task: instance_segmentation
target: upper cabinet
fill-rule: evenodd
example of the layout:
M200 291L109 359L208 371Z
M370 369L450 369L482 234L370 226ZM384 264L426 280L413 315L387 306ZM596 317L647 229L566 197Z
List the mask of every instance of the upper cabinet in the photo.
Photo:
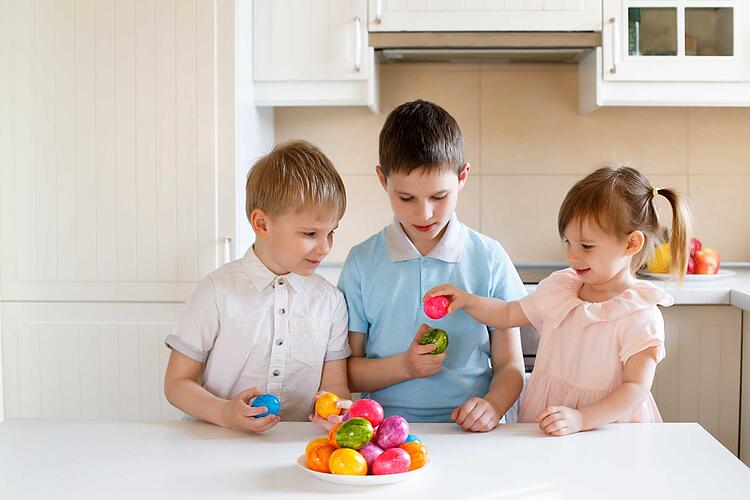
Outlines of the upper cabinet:
M602 47L590 53L581 63L581 108L584 112L604 105L665 106L750 106L750 5L743 0L603 0Z
M610 81L750 81L750 18L747 14L747 2L742 0L637 1L605 0L603 6L604 10L603 41L604 79Z
M374 32L415 31L600 31L602 26L601 0L369 0L369 30Z
M260 106L349 105L366 105L377 109L377 67L374 61L374 50L368 46L367 27L367 0L254 0L253 5L253 72L255 103Z

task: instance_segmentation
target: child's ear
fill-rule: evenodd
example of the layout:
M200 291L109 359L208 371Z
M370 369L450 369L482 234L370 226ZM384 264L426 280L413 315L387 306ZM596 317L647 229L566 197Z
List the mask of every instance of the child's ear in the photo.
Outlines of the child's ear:
M462 189L468 178L469 172L471 168L470 162L466 162L463 166L460 172L458 177L459 181L459 189Z
M376 165L375 170L379 180L382 187L387 191L387 180L380 165Z
M250 222L253 230L258 237L264 237L268 234L270 221L268 216L262 209L256 208L251 212L250 217Z
M627 244L625 251L626 256L631 256L637 254L643 247L645 243L645 237L642 231L634 231L628 235Z

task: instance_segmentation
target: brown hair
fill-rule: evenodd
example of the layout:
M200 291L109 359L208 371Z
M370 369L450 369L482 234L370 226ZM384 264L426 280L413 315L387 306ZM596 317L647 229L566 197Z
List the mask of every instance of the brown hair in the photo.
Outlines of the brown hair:
M664 241L667 232L660 226L654 200L656 195L664 196L670 204L672 209L671 235L666 238L669 242L671 255L670 272L676 275L682 281L686 273L688 261L691 235L691 214L686 202L678 192L672 189L655 189L641 173L630 167L604 167L593 172L575 184L567 194L560 208L558 219L558 230L561 237L570 222L577 219L588 219L594 221L607 232L621 237L635 231L641 231L645 237L645 244L638 254L633 257L631 267L632 272L640 270L651 256L657 244Z
M307 208L318 207L336 210L338 220L343 216L346 206L346 197L345 188L342 180L332 163L320 149L306 141L296 140L277 145L271 152L257 161L248 174L246 184L246 214L249 221L251 212L258 207L270 215L280 215L292 210L300 211Z
M450 170L459 175L464 164L463 149L463 137L456 121L448 112L436 104L422 100L417 100L399 105L388 116L379 136L379 164L386 178L393 172L408 174L419 168L423 168L427 171L438 170Z

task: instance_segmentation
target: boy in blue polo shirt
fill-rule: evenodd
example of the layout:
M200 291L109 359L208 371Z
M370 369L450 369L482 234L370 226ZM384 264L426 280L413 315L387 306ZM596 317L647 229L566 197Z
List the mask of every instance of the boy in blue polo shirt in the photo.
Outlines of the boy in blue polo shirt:
M499 243L470 229L457 220L455 213L458 195L466 182L471 166L463 160L463 139L457 123L451 115L433 103L418 100L400 105L390 113L380 133L378 177L389 197L395 218L390 225L352 249L347 258L338 285L345 296L349 312L349 341L352 352L348 365L351 389L379 401L388 415L398 414L412 422L455 422L466 430L487 431L493 429L519 396L523 383L523 364L519 329L491 330L460 311L426 325L421 299L431 287L447 282L479 295L517 301L527 293L510 259ZM431 326L446 330L450 340L448 349L440 355L429 354L436 346L419 344L420 338Z

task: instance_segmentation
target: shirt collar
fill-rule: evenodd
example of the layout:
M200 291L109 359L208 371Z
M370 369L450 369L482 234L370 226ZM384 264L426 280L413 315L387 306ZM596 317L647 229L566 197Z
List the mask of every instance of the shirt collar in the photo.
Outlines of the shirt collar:
M452 263L458 262L462 253L466 236L466 227L458 221L456 214L454 213L448 223L442 238L427 256L447 262ZM396 262L422 258L421 254L407 236L398 220L394 218L393 222L385 228L385 240L390 262Z
M250 279L259 292L269 286L273 286L281 280L287 283L295 290L300 291L302 288L306 279L305 277L292 273L280 276L275 274L266 267L260 260L255 253L252 246L251 246L242 258L242 264Z

